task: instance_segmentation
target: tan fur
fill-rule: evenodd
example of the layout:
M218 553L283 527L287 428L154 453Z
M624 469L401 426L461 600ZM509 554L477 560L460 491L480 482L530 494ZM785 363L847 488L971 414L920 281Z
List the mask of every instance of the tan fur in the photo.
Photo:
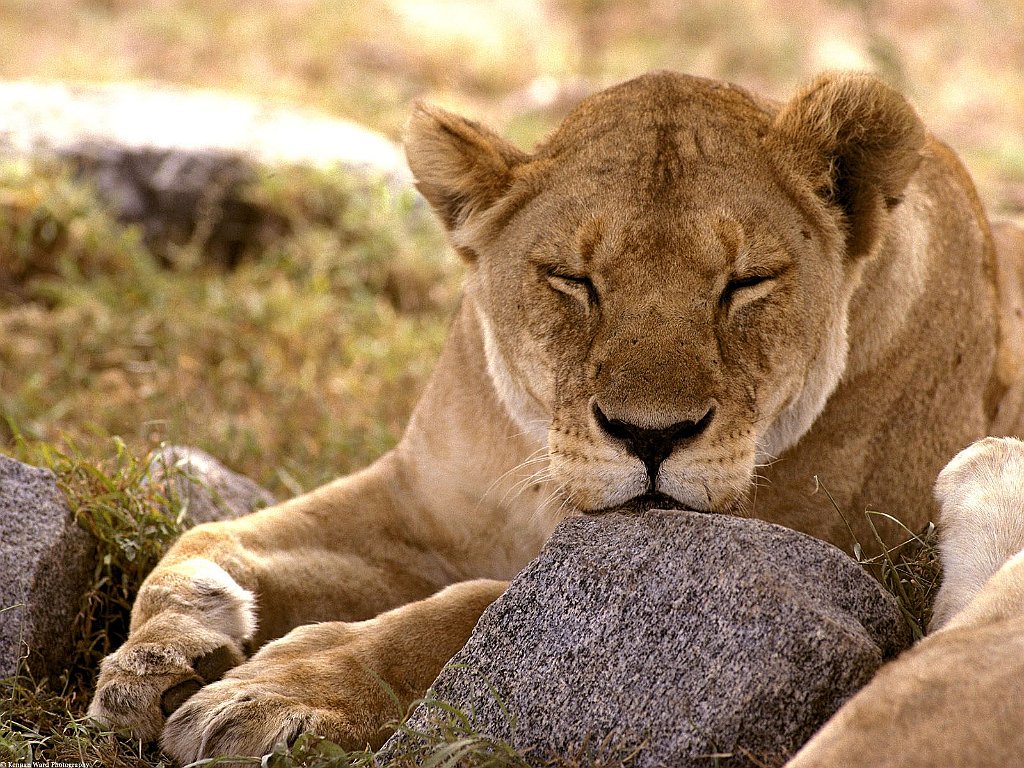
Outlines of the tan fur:
M861 513L867 507L894 513L915 528L933 516L929 489L938 470L963 446L985 434L1005 383L993 376L998 334L990 233L969 180L951 152L927 135L907 101L870 75L824 75L781 107L723 83L655 72L586 99L533 154L526 154L475 123L434 108L419 107L410 121L406 151L419 188L437 212L467 266L466 291L445 350L399 445L368 469L301 497L236 521L201 526L184 536L142 586L128 643L105 662L92 713L153 739L164 718L191 690L186 663L225 643L221 661L312 621L361 621L465 579L508 579L533 557L560 518L627 503L757 515L852 548L849 530L819 487L826 486L869 553L873 540ZM307 629L267 647L285 658L292 643L309 661L301 674L261 653L189 701L164 740L172 754L187 760L224 746L257 752L296 721L342 739L346 721L351 744L369 738L383 717L350 659L349 629L315 631L322 656L310 657ZM671 436L670 450L651 472L617 435L623 425ZM160 626L161 648L176 660L171 671L126 663L151 636L149 626ZM216 563L237 585L196 598L205 563ZM417 621L446 613L458 593L417 605ZM245 706L237 693L255 680L274 697ZM130 692L138 717L112 705L114 690ZM457 648L470 629L464 621L438 647ZM433 642L412 623L405 625L412 644ZM231 741L207 739L203 730L235 733ZM318 691L359 691L326 702ZM246 617L244 594L255 595L256 608ZM332 714L307 718L309 706Z
M1003 221L994 223L992 229L999 257L996 261L1000 303L999 318L1001 337L997 367L998 380L1007 393L999 401L999 409L989 433L994 435L1023 434L1020 428L1024 423L1024 378L1019 374L1024 368L1024 229L1012 222Z
M938 765L965 768L1002 768L1024 764L1024 731L1021 727L1020 694L1024 681L1024 550L1024 442L1010 438L986 438L965 449L941 472L935 490L942 507L940 522L943 583L936 605L933 633L880 671L873 681L848 702L788 764L787 768L931 768Z

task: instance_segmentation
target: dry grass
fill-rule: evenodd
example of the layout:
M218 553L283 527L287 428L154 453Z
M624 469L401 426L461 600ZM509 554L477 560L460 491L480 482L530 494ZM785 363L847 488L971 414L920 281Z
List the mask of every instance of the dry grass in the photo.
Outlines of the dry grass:
M394 443L440 346L457 295L457 266L409 196L395 196L382 186L356 187L345 178L299 170L268 176L249 190L287 219L287 233L232 271L203 266L200 259L181 259L192 267L164 269L134 233L115 224L90 193L57 170L0 165L0 253L12 254L6 291L0 290L0 432L16 430L29 439L56 442L67 436L86 454L101 455L110 435L121 435L137 454L165 440L196 444L286 496L366 463ZM4 200L29 201L18 206L2 205Z

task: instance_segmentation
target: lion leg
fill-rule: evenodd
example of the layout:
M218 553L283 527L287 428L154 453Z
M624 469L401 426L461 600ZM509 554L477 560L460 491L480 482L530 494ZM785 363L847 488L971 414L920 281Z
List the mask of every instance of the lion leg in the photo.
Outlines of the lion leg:
M306 622L368 619L393 607L424 598L449 584L474 576L461 566L442 530L392 486L396 471L388 455L368 469L289 502L234 520L202 525L184 534L143 583L132 612L129 638L121 648L104 659L89 714L99 722L148 740L157 739L168 716L200 688L215 681L244 661L248 652Z
M481 580L455 584L428 598L388 611L373 619L356 623L333 622L302 626L264 647L251 659L192 696L168 721L161 740L164 750L183 763L220 755L259 756L307 731L319 734L347 748L379 747L390 733L388 722L399 720L410 703L423 695L444 664L463 646L483 610L505 590L506 582Z
M1012 557L1024 548L1024 520L1021 515L1021 507L1024 502L1024 442L1013 438L988 437L976 442L959 453L941 472L935 485L935 495L940 505L939 526L939 545L943 569L942 584L935 601L934 612L929 631L933 631L945 625L971 602L990 578Z

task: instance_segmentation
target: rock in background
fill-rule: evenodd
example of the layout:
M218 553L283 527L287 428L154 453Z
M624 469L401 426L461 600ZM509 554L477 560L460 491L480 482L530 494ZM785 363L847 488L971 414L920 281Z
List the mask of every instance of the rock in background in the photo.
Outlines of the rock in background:
M286 226L279 213L246 196L245 188L267 169L295 166L342 170L358 178L385 182L397 189L409 188L411 178L400 149L383 136L355 124L311 112L272 106L226 93L129 84L75 85L60 83L0 82L0 157L66 161L80 176L95 184L100 198L122 222L141 225L146 245L164 257L176 246L198 241L205 256L231 266L251 245L265 241Z
M154 454L150 463L149 476L153 481L164 485L164 497L175 497L195 524L237 517L277 503L275 497L250 479L231 471L209 454L199 449L185 446L167 446Z
M636 766L781 766L845 700L870 680L881 664L910 644L909 632L892 597L852 559L831 545L762 521L684 512L651 512L637 519L616 514L565 520L541 554L483 616L466 647L443 669L430 694L470 714L472 728L526 751L537 765L553 754L568 758L627 753L637 746ZM415 739L400 733L385 746L382 754L392 757L416 748ZM431 729L436 710L423 706L411 716L413 729Z
M30 651L29 665L35 677L56 677L66 670L77 639L73 636L74 620L81 607L81 600L93 580L98 549L92 537L77 525L52 473L0 455L0 678L10 677L21 671L20 659ZM232 472L208 454L197 449L173 445L157 453L151 461L150 481L165 484L164 496L175 495L187 511L192 523L233 518L275 502L273 496L249 479Z

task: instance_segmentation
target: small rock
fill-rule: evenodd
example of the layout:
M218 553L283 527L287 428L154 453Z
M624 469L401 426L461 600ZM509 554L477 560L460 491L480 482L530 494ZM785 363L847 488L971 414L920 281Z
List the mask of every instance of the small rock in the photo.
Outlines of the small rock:
M565 520L540 555L512 582L506 594L486 611L466 646L439 675L430 694L465 711L476 731L510 743L537 765L552 755L589 762L597 757L641 747L632 764L639 766L780 766L886 661L907 646L911 638L892 597L854 561L833 546L764 521L696 513L656 511L635 518L618 514ZM398 757L415 747L414 738L400 732L385 747L381 756ZM423 706L412 715L411 728L431 730L436 710Z
M81 607L81 599L92 582L96 565L96 544L90 535L76 524L51 471L26 465L0 454L0 678L12 676L21 669L21 659L28 654L29 667L35 677L56 676L65 670L76 640L72 633L74 620ZM249 479L232 472L208 454L195 448L173 446L162 449L151 461L150 480L165 483L168 467L176 467L165 492L176 494L195 523L236 517L275 503L274 497Z
M79 611L81 598L91 581L95 565L95 543L89 535L76 524L52 472L23 464L0 454L0 677L11 677L19 671L21 658L32 649L28 664L36 677L55 676L62 672L75 643L72 633L73 621Z
M170 468L176 469L171 475L172 486L166 490L178 498L194 523L199 523L234 518L277 503L275 497L250 479L231 471L209 454L199 449L185 446L167 446L154 454L150 464L149 477L153 482L164 483Z

